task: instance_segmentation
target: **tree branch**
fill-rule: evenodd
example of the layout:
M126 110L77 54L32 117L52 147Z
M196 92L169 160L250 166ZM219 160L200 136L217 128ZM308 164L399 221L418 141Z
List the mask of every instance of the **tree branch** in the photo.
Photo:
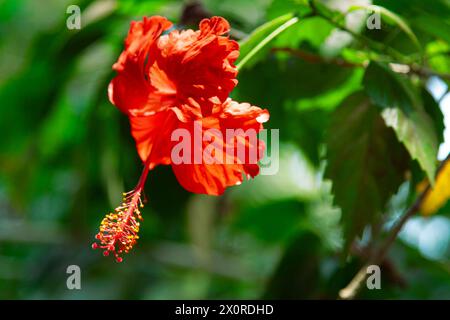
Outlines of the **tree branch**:
M374 50L385 54L395 59L397 62L392 61L392 62L404 65L408 67L409 71L408 73L412 73L424 78L427 78L431 76L436 76L446 80L450 80L450 74L446 73L441 73L430 69L415 62L408 57L386 44L371 39L362 34L353 31L348 28L319 10L316 5L314 0L309 0L309 4L313 15L320 17L327 21L337 28L348 33L353 37L368 47L370 47Z
M313 12L313 15L320 17L327 21L337 28L348 33L356 39L360 41L369 47L377 51L385 53L398 60L405 64L409 64L410 63L409 59L399 52L391 47L390 47L385 43L381 43L371 39L344 26L331 17L324 13L320 11L316 5L314 0L309 0L309 5Z
M399 233L408 219L419 211L423 201L431 189L429 182L427 186L413 204L398 221L390 231L388 236L378 251L376 251L368 261L358 272L346 287L339 291L339 299L352 299L357 295L361 288L363 283L366 279L367 275L367 267L371 265L378 265L382 263L391 245L393 244ZM450 153L446 159L442 161L437 171L436 176L437 177L445 164L450 160Z

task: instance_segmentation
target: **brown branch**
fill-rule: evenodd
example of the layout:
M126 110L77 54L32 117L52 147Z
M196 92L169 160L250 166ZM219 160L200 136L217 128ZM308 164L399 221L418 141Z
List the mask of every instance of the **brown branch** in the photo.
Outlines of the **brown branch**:
M386 276L387 280L391 283L403 288L407 286L407 282L406 281L398 270L393 262L386 257L380 266ZM361 259L369 259L372 255L370 248L365 247L361 247L353 243L351 249L352 255L356 256Z
M329 59L300 49L291 48L287 47L275 47L270 50L273 52L284 52L313 64L318 64L322 63L327 64L332 64L343 67L353 68L360 67L364 68L368 65L365 63L355 63L339 58L333 58ZM398 65L406 67L406 73L411 74L415 74L423 78L428 78L432 76L436 76L444 80L450 80L450 74L437 72L426 67L415 64L397 64Z
M436 76L444 80L450 80L450 74L446 73L441 73L428 68L424 66L422 66L415 64L410 64L408 65L410 68L410 72L416 74L421 77L426 78L433 76Z

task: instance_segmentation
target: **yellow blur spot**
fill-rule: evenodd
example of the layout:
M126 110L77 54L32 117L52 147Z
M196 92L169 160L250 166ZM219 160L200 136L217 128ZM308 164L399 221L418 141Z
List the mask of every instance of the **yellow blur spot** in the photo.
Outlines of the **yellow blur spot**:
M442 168L436 180L434 188L430 190L424 199L420 208L421 213L425 216L429 216L435 214L439 209L443 207L450 198L450 161L447 161ZM421 192L425 189L427 185L427 181L423 181L417 185L417 191Z

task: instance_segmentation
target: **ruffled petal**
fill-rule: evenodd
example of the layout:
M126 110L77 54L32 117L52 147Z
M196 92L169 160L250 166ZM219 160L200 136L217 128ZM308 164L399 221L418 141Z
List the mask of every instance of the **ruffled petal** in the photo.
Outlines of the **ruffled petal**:
M163 32L171 27L172 23L162 16L154 16L150 17L144 17L142 21L131 21L130 28L127 37L125 40L125 49L120 56L117 62L113 65L113 69L119 71L123 70L127 61L130 60L138 63L141 68L145 68L147 57L149 60L147 65L151 65L156 56L152 55L148 56L150 50L156 41Z
M259 172L258 161L263 157L264 143L256 136L262 128L262 123L268 120L269 115L267 111L246 103L242 104L228 100L219 108L213 108L220 111L204 119L180 125L183 129L187 130L192 138L190 142L191 153L187 163L172 162L172 168L180 184L186 189L191 192L215 195L221 195L227 187L240 184L245 176L254 178ZM201 135L197 136L200 131Z
M171 27L172 24L165 18L158 16L154 16L138 22L132 21L129 32L125 42L125 49L121 54L117 62L113 65L113 69L117 71L117 75L111 82L108 89L109 100L123 112L126 113L142 114L152 112L158 112L174 105L176 92L172 82L162 70L154 66L157 48L155 44L161 33ZM151 69L153 74L152 81L148 80L148 75Z
M268 111L252 105L248 103L239 103L229 99L223 105L223 109L219 117L220 126L224 131L231 129L241 131L234 131L241 133L235 135L233 141L226 141L229 145L231 142L236 150L245 150L245 152L235 152L236 162L243 164L243 169L245 174L252 178L259 174L259 166L257 163L263 156L265 148L264 141L257 139L256 133L259 133L263 128L263 124L269 120L270 116Z
M181 122L211 115L213 106L219 103L223 103L237 84L237 69L234 64L239 54L239 47L238 43L222 35L229 31L229 23L220 16L202 20L199 27L201 29L195 32L191 30L183 31L174 30L167 35L161 36L157 43L161 54L157 61L161 67L174 82L177 89L178 107Z
M222 35L229 32L230 30L230 26L227 20L222 17L216 16L213 17L208 19L204 19L199 23L199 27L200 31L203 36L209 34Z
M252 128L259 131L263 127L263 123L267 122L270 117L268 110L259 108L248 103L239 103L230 99L226 99L228 100L223 104L223 109L219 116L221 120L221 126L228 128Z

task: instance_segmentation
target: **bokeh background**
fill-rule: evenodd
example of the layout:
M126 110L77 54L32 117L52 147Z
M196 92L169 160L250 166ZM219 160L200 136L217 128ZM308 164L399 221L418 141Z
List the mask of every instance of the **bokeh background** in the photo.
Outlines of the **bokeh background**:
M232 97L269 109L271 116L269 128L280 128L280 169L275 176L261 176L230 189L221 197L190 194L180 187L169 167L158 167L150 173L146 188L147 202L139 242L120 264L90 248L103 215L120 203L122 193L135 185L142 167L137 155L126 118L107 100L107 85L114 75L111 68L120 53L131 20L157 14L166 16L180 28L195 25L205 16L220 15L228 19L233 27L231 36L240 40L264 23L285 13L301 8L302 0L204 0L200 2L165 0L82 1L66 0L0 0L0 244L0 299L143 299L296 298L334 299L357 271L364 257L353 254L347 259L342 258L341 211L333 203L330 181L323 179L323 138L330 114L346 96L360 88L364 70L335 64L342 55L350 57L354 41L318 17L291 28L268 45L239 75L239 84ZM362 291L361 298L406 299L450 298L450 209L448 205L431 217L415 217L407 224L382 267L382 290ZM438 50L432 65L443 72L449 72L449 7L447 1L416 1L373 1L395 11L412 22L412 27L427 50ZM410 186L406 182L390 202L386 215L388 223L410 204ZM429 77L428 88L443 110L449 109L448 83L437 77ZM77 264L82 270L82 290L67 290L66 267ZM82 30L68 30L66 8L71 4L79 5L82 12ZM400 46L408 41L395 26L382 24L388 41ZM365 16L354 11L345 22L359 32L364 32ZM321 1L336 10L343 10L358 1ZM438 154L441 160L448 154L450 138L448 134ZM292 55L279 48L297 48L307 55ZM449 114L445 119L449 128Z

